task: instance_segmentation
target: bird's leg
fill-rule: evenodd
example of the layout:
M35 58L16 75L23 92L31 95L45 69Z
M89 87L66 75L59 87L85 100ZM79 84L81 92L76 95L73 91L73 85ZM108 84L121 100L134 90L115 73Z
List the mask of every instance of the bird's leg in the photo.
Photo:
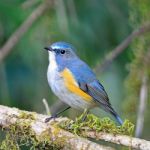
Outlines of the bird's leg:
M85 109L82 116L82 121L83 123L86 119L89 112L89 110L87 109Z
M54 119L58 117L58 115L59 115L70 108L72 108L70 106L61 111L53 115L52 116L45 119L45 123L49 122L51 119Z

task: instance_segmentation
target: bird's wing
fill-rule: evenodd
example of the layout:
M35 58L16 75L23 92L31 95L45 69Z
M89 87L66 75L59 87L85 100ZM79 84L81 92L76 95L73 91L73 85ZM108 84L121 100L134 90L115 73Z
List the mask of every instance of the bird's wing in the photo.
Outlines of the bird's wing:
M85 90L83 90L79 87L78 82L75 78L71 71L67 68L65 68L61 73L62 78L63 76L64 82L64 83L67 89L73 93L81 97L85 100L90 102L91 100L92 102L92 97L87 93L83 91Z
M95 75L91 69L87 64L80 60L76 61L76 65L75 63L68 66L68 68L72 73L77 82L77 83L81 90L85 92L85 93L89 95L97 102L103 105L110 106L110 105L107 93L106 93L104 88L98 80L97 80Z
M100 84L98 80L96 80L90 83L84 84L84 89L83 87L83 82L81 87L80 85L80 88L90 95L96 102L100 104L101 108L108 112L110 112L116 119L121 126L123 122L122 120L116 112L111 105L109 101L109 99L106 92L105 91L104 87Z
M80 88L81 89L88 94L97 102L103 105L104 107L104 105L110 107L108 106L112 106L111 105L109 101L107 93L106 93L104 88L98 80L95 80L89 83L87 83L82 81L80 82L79 80L79 84Z

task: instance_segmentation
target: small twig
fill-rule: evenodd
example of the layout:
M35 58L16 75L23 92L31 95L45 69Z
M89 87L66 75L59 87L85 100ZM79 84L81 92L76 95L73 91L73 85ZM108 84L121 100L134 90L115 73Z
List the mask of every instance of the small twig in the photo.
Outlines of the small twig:
M140 91L139 101L139 105L137 117L136 127L135 136L137 137L141 137L143 129L144 123L144 115L147 102L148 92L147 80L148 80L147 76L144 74L142 79L142 83Z
M134 39L150 31L150 25L148 22L147 24L143 25L138 29L134 31L124 40L114 49L108 54L106 56L104 60L100 65L99 63L95 69L95 72L99 73L104 71L108 66L109 65L111 64L113 60L117 58L129 45Z
M47 101L44 97L42 101L45 107L46 113L49 117L51 114L50 109Z
M130 147L134 149L143 150L150 150L150 141L147 141L142 139L131 137L124 135L117 135L108 133L96 132L90 131L92 132L86 131L88 132L83 132L84 135L90 138L101 140L102 140L113 143L126 146Z
M47 2L47 1L43 3L34 10L31 14L17 29L9 38L5 43L1 49L0 47L0 62L4 60L4 59L10 52L13 48L19 41L21 38L32 25L51 5L52 4Z

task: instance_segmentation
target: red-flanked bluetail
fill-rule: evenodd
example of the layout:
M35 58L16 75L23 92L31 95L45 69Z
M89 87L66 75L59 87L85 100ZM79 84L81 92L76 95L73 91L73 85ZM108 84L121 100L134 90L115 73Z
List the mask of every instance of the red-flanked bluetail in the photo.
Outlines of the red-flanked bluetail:
M93 72L88 65L84 62L76 55L76 51L74 47L72 45L65 42L57 42L47 47L44 49L48 50L49 56L49 63L47 75L49 85L56 96L65 103L69 105L65 110L61 111L55 115L46 119L46 123L47 122L51 119L58 116L60 113L70 108L71 107L80 110L87 110L91 109L95 107L99 107L113 115L120 125L121 124L123 123L121 119L114 109L113 109L108 97L107 93L102 85L98 80Z

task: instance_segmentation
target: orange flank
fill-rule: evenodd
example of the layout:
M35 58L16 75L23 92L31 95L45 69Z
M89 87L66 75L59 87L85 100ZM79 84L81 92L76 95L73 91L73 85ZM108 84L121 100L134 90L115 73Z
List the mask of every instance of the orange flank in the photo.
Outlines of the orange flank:
M92 98L92 97L80 89L73 76L71 72L71 70L70 72L67 68L65 69L61 72L62 77L64 78L65 84L68 89L69 90L73 93L80 96L81 97L85 100L91 102Z

